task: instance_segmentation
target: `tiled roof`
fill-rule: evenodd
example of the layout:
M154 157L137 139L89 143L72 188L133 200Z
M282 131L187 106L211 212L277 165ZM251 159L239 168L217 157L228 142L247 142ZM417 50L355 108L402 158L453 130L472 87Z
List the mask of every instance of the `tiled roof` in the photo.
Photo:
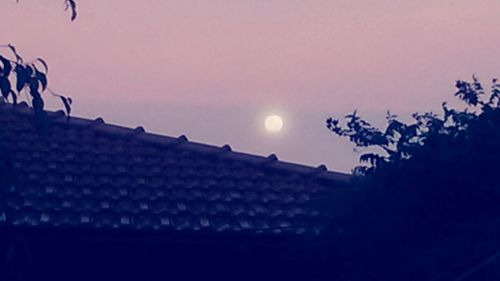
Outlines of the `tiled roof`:
M318 192L350 180L348 175L327 171L324 166L315 168L278 161L275 155L264 157L231 151L230 146L217 147L188 141L184 135L176 138L148 133L141 127L133 129L107 124L101 119L91 120L74 117L68 119L62 111L48 113L51 122L50 129L45 134L37 134L32 124L32 109L25 104L18 104L15 108L10 104L1 103L0 108L0 140L11 154L14 178L14 185L2 187L0 206L0 225L14 227L125 229L157 231L234 232L275 234L286 233L298 234L317 231L320 214L312 203Z

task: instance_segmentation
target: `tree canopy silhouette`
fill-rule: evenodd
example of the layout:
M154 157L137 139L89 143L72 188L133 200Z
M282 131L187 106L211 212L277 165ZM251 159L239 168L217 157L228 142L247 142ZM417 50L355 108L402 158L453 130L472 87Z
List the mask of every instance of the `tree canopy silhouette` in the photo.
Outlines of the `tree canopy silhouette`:
M360 156L361 165L355 168L355 173L363 175L374 172L376 168L381 168L389 164L395 165L411 158L436 141L455 141L477 132L471 131L471 127L479 126L489 123L499 109L500 95L500 85L497 79L493 79L490 96L486 96L484 88L475 76L472 82L460 81L456 82L457 91L455 95L466 104L466 108L462 110L448 108L447 103L442 103L443 115L440 116L432 112L418 113L413 114L414 123L405 123L397 119L397 116L387 113L387 128L383 130L374 127L368 122L360 117L356 111L346 116L346 122L342 125L340 119L328 118L326 124L328 129L339 136L349 138L357 147L368 148L377 148L385 153L379 153L371 151Z
M465 244L477 245L487 232L500 234L497 227L491 228L492 223L500 214L500 184L497 178L497 164L500 158L500 84L497 79L492 79L490 91L486 90L477 78L473 76L472 81L457 81L455 96L464 103L461 109L451 107L446 103L442 104L442 115L431 112L413 114L413 121L405 123L392 114L387 113L387 126L384 130L374 127L355 112L346 116L344 120L329 117L326 122L327 128L336 135L347 138L357 147L367 151L360 156L360 165L354 169L353 187L348 190L336 191L330 202L337 220L333 222L336 229L342 224L344 244L352 247L346 251L351 253L358 252L357 258L364 261L361 271L374 273L378 271L380 279L367 278L371 280L427 280L435 271L422 269L440 257L449 264L455 263L470 266L464 257L450 254L452 248L456 251L466 249ZM393 268L402 268L403 259L414 260L425 249L427 253L428 264L422 262L418 271L415 264L405 266L416 269L412 274L396 275ZM470 250L465 256L481 253L485 256L486 252ZM365 274L359 280L367 280ZM444 245L451 248L440 249Z

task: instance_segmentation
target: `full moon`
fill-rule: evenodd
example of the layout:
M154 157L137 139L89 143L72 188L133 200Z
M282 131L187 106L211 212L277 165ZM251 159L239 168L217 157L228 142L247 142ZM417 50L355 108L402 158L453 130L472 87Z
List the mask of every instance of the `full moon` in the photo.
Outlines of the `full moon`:
M283 125L283 121L281 117L277 115L270 115L265 119L265 123L264 123L266 130L272 133L274 133L278 132L282 129Z

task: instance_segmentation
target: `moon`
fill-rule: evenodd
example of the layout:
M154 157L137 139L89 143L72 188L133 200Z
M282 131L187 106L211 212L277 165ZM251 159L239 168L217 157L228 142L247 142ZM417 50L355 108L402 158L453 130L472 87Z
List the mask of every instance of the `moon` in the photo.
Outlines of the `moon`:
M267 117L266 116L265 122L264 124L267 131L273 133L275 133L280 132L283 126L283 121L281 117L277 115L274 114Z

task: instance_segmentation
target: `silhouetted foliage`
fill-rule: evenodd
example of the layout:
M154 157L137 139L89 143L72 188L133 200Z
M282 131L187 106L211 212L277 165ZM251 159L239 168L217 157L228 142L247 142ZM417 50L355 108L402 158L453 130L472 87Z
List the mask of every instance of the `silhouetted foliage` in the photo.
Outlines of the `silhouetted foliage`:
M366 163L355 168L355 174L364 175L373 172L376 168L380 168L389 163L394 165L402 161L407 160L418 154L427 143L432 144L436 142L448 140L449 141L464 138L469 131L465 130L473 124L494 121L485 119L493 118L492 112L499 109L500 91L500 85L496 78L492 82L491 93L487 98L483 87L477 78L473 77L473 82L457 81L456 85L457 91L454 95L460 98L467 106L464 110L450 109L446 103L442 103L443 113L442 117L431 112L413 114L414 122L408 124L398 120L397 116L387 113L387 128L383 130L373 127L370 123L359 117L356 111L346 116L345 126L339 119L328 118L326 124L328 129L339 136L349 138L357 147L370 148L378 148L386 153L371 152L362 154L360 158L361 164Z
M48 88L48 80L47 76L49 68L45 60L41 58L26 62L11 43L4 45L0 45L0 48L8 49L8 52L0 52L0 92L2 100L12 102L14 105L17 104L19 98L26 97L33 107L35 114L37 120L42 120L44 113L44 106L43 93L47 91L61 100L64 106L66 112L69 116L71 109L72 99L58 94ZM75 0L64 0L65 6L65 10L71 10L71 21L75 20L77 15Z
M71 21L73 21L75 20L77 16L77 12L76 1L74 0L64 0L65 8L66 12L67 11L69 10L71 13ZM16 0L16 2L19 2L21 0Z
M432 268L430 264L442 262L452 267L454 263L467 267L473 259L467 255L477 255L485 259L489 253L466 248L465 244L478 245L484 238L487 232L500 234L500 227L489 224L500 215L500 185L497 178L497 164L500 158L500 85L497 79L492 80L491 91L487 94L480 82L474 76L471 82L457 80L455 96L465 103L463 109L450 108L446 103L442 103L443 115L430 112L413 114L413 122L406 123L387 113L387 127L383 130L374 127L355 113L346 116L345 122L332 118L327 119L327 126L333 133L350 139L355 145L369 151L360 156L361 165L355 168L352 189L336 191L330 203L335 209L332 232L338 235L337 230L341 225L343 245L350 245L345 250L346 260L355 261L357 278L350 276L349 280L427 280L437 273L455 276L460 272L455 269ZM460 255L451 255L461 250L465 251ZM419 257L424 261L416 262Z
M43 96L44 92L48 92L61 99L67 114L70 115L72 100L70 98L57 94L48 87L48 80L47 75L49 70L48 65L42 58L37 58L36 60L25 62L12 44L0 46L9 50L14 58L10 59L6 54L0 54L0 86L1 98L14 104L17 104L19 98L27 97L34 109L35 115L38 119L43 118L44 110L44 103Z

